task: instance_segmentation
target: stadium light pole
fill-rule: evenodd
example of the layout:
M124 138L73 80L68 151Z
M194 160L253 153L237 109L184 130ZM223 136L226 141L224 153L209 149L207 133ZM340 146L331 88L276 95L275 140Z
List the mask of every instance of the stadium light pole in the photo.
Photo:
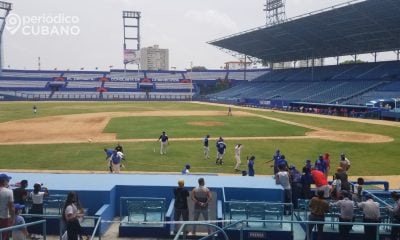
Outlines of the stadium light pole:
M193 63L191 60L190 65L190 85L191 83L190 90L190 101L192 101L193 85L192 77L193 75Z

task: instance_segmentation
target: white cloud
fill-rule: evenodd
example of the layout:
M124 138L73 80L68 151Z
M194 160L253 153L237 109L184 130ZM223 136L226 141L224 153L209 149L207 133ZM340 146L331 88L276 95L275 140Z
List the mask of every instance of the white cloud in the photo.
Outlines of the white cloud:
M204 11L190 10L185 14L185 18L188 19L193 20L198 23L200 24L209 25L209 27L215 27L222 28L229 31L238 31L238 27L236 23L225 13L221 13L216 10L209 9L211 10L209 10Z

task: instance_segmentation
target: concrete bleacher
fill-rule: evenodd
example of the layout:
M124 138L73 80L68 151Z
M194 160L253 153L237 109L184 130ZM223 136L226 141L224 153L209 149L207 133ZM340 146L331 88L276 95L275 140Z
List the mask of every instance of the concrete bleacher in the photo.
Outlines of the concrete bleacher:
M94 91L90 92L84 91L56 91L58 92L54 92L51 96L48 96L48 99L70 100L87 100L91 99L96 100L94 99L99 99L99 95L100 93Z
M98 81L68 81L68 84L66 86L67 89L71 89L72 88L76 89L76 88L80 89L95 88L101 87L102 83Z
M164 90L186 90L190 91L191 88L193 88L193 84L189 83L155 83L155 89Z
M64 77L68 80L72 81L77 80L95 80L104 76L104 73L102 72L95 73L75 72L67 72L63 74L63 78Z
M112 88L125 89L137 89L138 87L138 83L136 82L117 81L109 81L104 83L104 87L107 88L114 89Z
M127 100L142 100L147 99L146 93L144 92L103 92L102 95L103 95L103 99L108 100L129 99Z
M184 79L184 77L183 72L160 71L146 71L146 76L156 82L179 82L180 79Z
M392 82L396 82L400 77L400 62L397 61L393 62L364 63L358 64L346 64L335 66L330 66L303 68L280 69L274 70L256 78L253 81L234 86L232 88L216 93L207 96L211 99L226 100L243 99L276 100L288 102L296 101L318 103L332 104L341 103L349 103L359 105L365 105L365 99L369 98L371 93L375 97L382 91L381 97L394 97L392 93L384 93L384 90L379 90L379 88L388 85ZM254 83L259 83L259 85L254 85Z
M5 88L9 89L14 88L45 88L48 82L49 81L41 81L17 80L0 80L0 88Z
M106 75L106 77L109 77L113 82L113 80L118 81L140 81L141 78L142 80L145 76L143 71L127 71L125 72L122 70L115 71L111 70L109 74Z

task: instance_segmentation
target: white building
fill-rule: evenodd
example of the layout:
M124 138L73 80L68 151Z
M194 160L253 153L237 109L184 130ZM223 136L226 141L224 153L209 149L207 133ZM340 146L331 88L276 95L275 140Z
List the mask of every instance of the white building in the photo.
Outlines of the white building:
M153 45L155 46L144 48L142 48L140 52L141 58L140 57L141 69L144 70L169 70L169 50L167 49L160 49L158 45Z

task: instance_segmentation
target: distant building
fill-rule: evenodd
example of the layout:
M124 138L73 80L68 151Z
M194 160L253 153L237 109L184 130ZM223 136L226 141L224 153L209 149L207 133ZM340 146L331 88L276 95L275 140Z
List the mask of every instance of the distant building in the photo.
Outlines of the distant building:
M160 49L158 45L153 45L155 46L144 48L142 48L140 52L141 58L140 57L141 69L144 70L169 70L169 50L167 49Z

